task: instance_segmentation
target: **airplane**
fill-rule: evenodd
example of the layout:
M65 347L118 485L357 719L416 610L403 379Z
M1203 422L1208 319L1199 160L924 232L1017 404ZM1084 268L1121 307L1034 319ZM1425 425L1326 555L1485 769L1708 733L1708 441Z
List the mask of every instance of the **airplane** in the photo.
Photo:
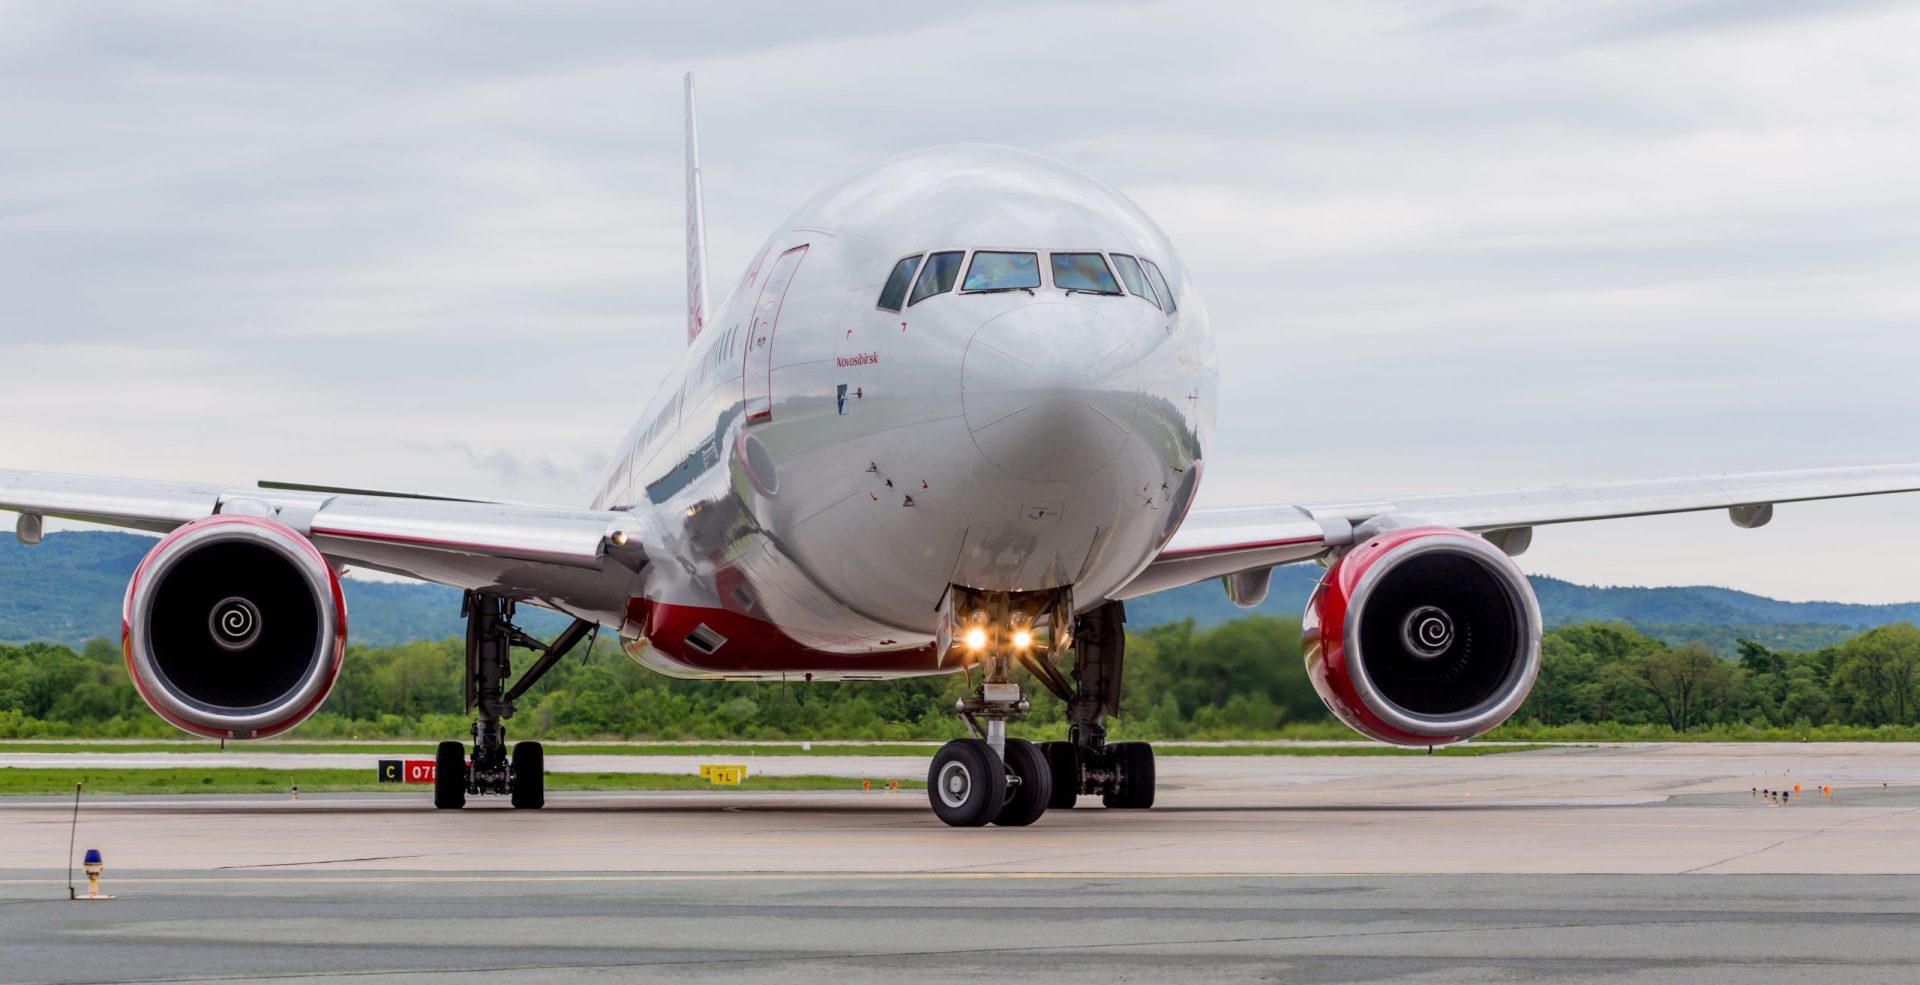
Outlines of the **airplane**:
M1106 742L1106 721L1120 712L1127 599L1217 578L1240 607L1263 601L1274 565L1317 559L1327 565L1302 622L1309 679L1334 715L1361 734L1389 743L1431 747L1482 735L1518 710L1540 670L1541 614L1517 562L1538 525L1720 509L1744 529L1767 524L1777 503L1920 491L1920 464L1674 478L1590 486L1194 510L1211 443L1221 369L1204 302L1187 266L1159 226L1117 188L1056 160L1008 147L961 145L904 153L828 187L777 227L717 305L710 294L692 73L685 78L687 348L617 451L587 508L272 482L248 488L0 470L0 509L16 512L19 540L37 544L49 516L163 534L129 581L122 624L125 660L138 691L160 717L194 735L240 740L284 733L321 707L341 666L349 626L339 578L351 566L462 588L471 744L448 740L437 748L434 806L452 810L485 793L531 810L545 804L542 745L505 740L517 698L599 626L616 629L628 655L664 675L725 680L864 680L966 673L972 688L956 709L967 734L940 747L928 769L930 807L949 826L1023 826L1089 795L1118 810L1155 803L1155 760L1147 742ZM1025 681L1065 703L1069 739L1036 744L1007 734L1031 707ZM520 604L553 609L574 619L552 642L535 639L512 622ZM513 648L539 656L510 684Z

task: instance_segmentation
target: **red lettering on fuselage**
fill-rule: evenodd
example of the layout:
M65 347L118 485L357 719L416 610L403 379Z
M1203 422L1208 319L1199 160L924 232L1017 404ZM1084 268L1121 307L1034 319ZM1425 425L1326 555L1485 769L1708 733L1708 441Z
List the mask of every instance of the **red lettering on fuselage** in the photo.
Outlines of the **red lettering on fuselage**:
M838 367L843 368L875 364L879 362L878 353L868 352L849 357L837 357L836 362Z

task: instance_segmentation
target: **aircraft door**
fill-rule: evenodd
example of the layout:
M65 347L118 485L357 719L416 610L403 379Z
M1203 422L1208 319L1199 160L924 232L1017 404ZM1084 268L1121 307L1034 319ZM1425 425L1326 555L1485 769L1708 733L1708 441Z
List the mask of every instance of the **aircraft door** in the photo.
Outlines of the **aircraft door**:
M743 380L743 396L748 424L768 420L772 414L771 379L771 354L775 330L786 292L800 263L809 248L807 244L786 251L779 256L763 284L752 313L746 347Z

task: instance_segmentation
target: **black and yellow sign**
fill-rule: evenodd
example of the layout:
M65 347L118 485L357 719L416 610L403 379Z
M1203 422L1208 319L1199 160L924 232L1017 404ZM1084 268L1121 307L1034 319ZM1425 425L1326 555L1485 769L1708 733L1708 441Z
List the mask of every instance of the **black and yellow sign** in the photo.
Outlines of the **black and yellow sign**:
M738 785L747 778L747 767L743 764L702 764L698 775L717 785Z
M402 770L403 763L399 760L379 760L378 765L378 781L382 783L394 783L405 782Z

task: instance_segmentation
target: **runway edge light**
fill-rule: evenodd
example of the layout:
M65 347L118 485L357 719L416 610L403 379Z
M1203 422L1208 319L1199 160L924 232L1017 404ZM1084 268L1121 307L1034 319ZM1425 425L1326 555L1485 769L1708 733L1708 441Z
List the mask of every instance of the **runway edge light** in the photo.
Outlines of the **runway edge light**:
M110 900L116 897L100 893L100 878L104 868L103 854L97 849L91 848L86 851L82 865L88 881L88 894L73 897L79 900Z

